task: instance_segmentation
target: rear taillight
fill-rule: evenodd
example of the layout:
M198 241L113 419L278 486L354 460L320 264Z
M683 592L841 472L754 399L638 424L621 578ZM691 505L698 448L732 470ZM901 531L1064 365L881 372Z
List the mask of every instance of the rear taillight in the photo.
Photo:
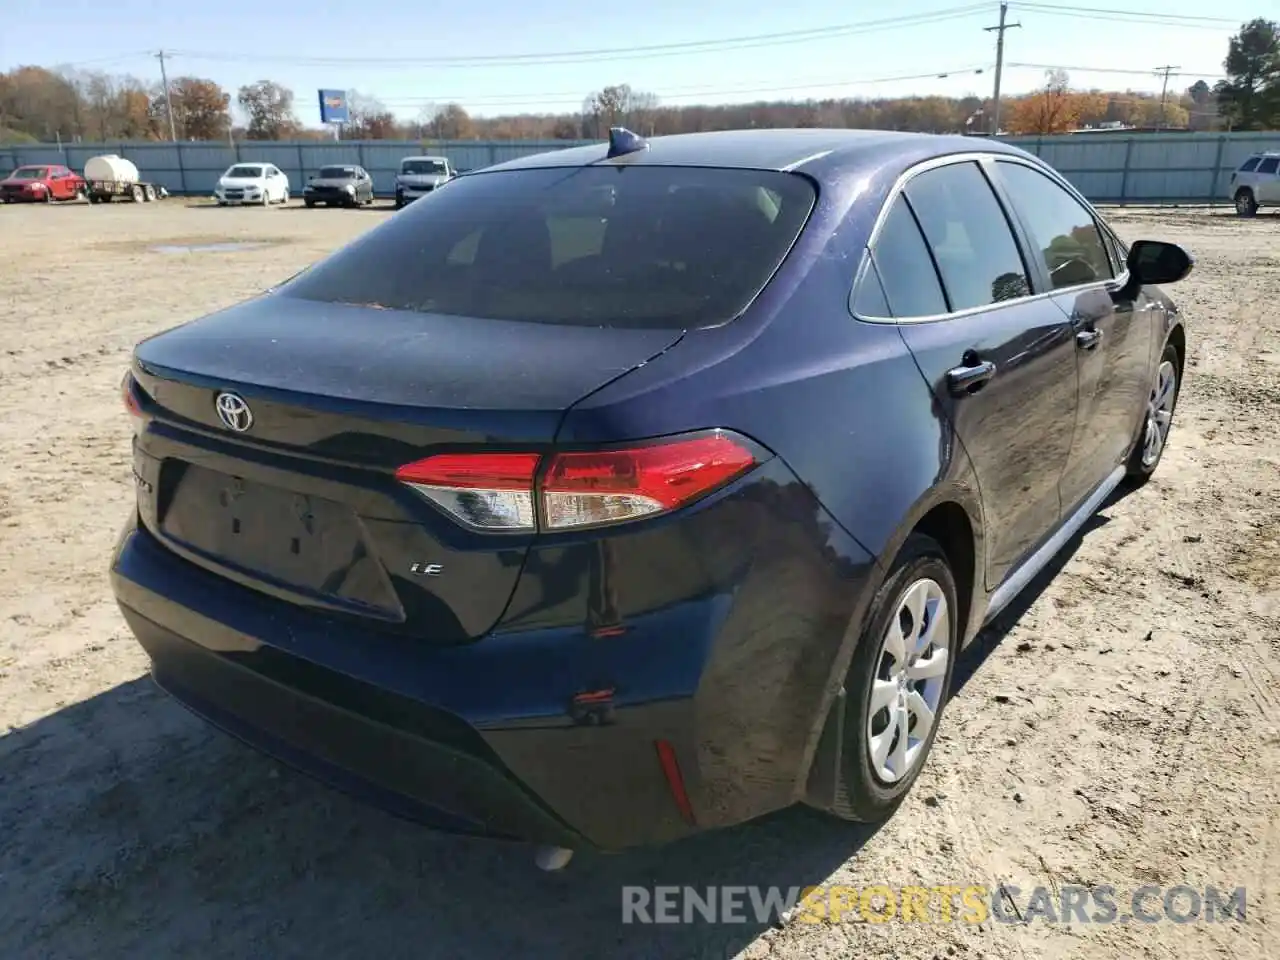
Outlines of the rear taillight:
M126 373L121 384L122 397L124 405L128 413L135 417L142 417L144 413L136 393L135 381L131 373Z
M398 468L396 478L409 485L469 526L494 531L535 530L533 485L540 457L532 453L478 453L474 454L441 454Z
M470 527L495 531L561 530L613 524L678 509L727 484L760 462L754 447L725 431L715 430L610 450L561 452L542 456L530 453L453 453L436 455L400 468L396 476Z

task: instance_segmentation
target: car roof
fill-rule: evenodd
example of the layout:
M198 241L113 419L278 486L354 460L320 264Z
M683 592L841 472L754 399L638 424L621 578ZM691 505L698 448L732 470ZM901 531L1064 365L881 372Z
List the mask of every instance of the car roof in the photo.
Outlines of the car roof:
M914 163L934 156L970 152L1006 153L1027 156L1023 150L986 138L887 131L813 128L718 131L653 137L648 140L649 149L609 159L605 142L521 157L488 168L485 172L545 167L582 166L594 164L721 167L783 171L802 170L821 178L824 173L847 169L851 164L873 166L904 159Z
M414 156L406 156L401 159L401 163L420 160L432 161L447 162L447 157L436 155L416 155Z

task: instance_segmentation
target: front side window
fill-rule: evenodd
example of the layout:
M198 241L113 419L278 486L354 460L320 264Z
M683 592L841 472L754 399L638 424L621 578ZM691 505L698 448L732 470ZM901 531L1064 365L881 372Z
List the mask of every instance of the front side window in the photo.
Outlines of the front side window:
M747 307L773 275L803 229L816 198L812 184L802 176L774 171L680 167L636 166L513 170L468 176L369 233L280 289L281 296L492 319L608 327L691 328L711 326L733 319Z
M1022 164L1000 161L997 166L1013 204L1021 215L1036 251L1048 272L1054 290L1110 279L1114 275L1104 242L1092 213L1062 187L1040 172Z
M1245 163L1240 167L1239 172L1243 173L1255 171L1260 163L1261 158L1257 157L1252 157L1245 161Z
M965 161L928 170L909 180L905 191L934 257L953 311L960 311L1027 296L1031 290L1025 267L1007 219L984 174L976 163Z

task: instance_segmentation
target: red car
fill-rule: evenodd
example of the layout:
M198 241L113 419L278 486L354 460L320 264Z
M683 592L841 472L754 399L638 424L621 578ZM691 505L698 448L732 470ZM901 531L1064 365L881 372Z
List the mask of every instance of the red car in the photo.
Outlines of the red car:
M19 167L0 183L0 198L6 203L17 201L50 201L75 199L84 192L86 184L83 178L65 166L57 165L25 165Z

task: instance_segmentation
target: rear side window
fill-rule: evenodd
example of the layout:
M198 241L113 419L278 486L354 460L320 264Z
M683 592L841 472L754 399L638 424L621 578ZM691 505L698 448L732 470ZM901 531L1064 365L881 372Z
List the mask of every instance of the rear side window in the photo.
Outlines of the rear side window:
M1025 268L1006 217L985 176L975 162L961 162L929 170L912 178L906 186L906 193L934 257L953 311L959 311L1029 295L1030 287Z
M899 195L888 212L873 246L872 255L893 317L903 319L945 314L948 308L931 256L915 219L905 200Z
M1038 254L1048 272L1054 290L1109 279L1113 276L1109 257L1093 215L1070 194L1047 176L1022 164L998 161L998 168L1012 202L1021 216Z
M606 166L503 171L467 176L416 204L281 288L281 294L313 300L495 319L607 327L690 328L717 325L739 315L769 281L802 230L817 197L811 183L801 176L773 171L646 166Z
M1258 168L1258 172L1262 174L1271 174L1276 173L1278 167L1280 167L1280 158L1270 157L1263 159Z
M1261 158L1257 157L1252 157L1244 162L1244 164L1239 168L1239 172L1253 172L1258 166Z

